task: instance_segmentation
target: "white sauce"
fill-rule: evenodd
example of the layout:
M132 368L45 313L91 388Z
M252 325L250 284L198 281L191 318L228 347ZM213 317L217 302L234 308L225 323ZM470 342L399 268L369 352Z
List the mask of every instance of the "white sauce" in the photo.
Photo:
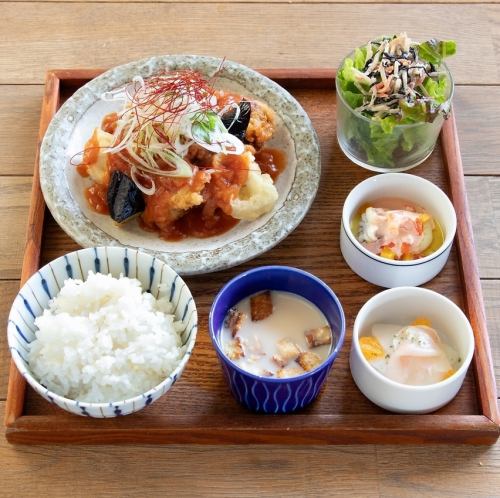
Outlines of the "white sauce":
M272 291L273 313L268 317L259 321L252 321L250 310L250 297L246 298L233 307L246 315L238 334L246 356L233 361L241 368L256 375L265 376L265 371L272 372L274 378L280 368L271 358L278 353L277 342L283 339L289 339L298 346L300 351L309 351L319 355L322 364L329 355L332 344L309 348L304 333L310 330L328 325L328 321L320 310L309 301L295 294L281 291ZM230 349L234 340L228 327L224 326L221 336L222 349L227 353ZM299 375L305 373L296 361L291 360L285 368L297 370L294 375Z

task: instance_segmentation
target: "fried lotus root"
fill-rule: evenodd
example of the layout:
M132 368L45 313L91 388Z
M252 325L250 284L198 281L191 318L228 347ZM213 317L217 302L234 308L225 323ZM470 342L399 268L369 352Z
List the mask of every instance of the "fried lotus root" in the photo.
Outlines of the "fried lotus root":
M312 370L318 366L321 362L321 358L316 354L312 352L301 352L298 356L297 360L296 360L299 365L306 371Z
M305 337L309 348L314 348L319 346L331 344L332 342L332 332L329 326L324 326L318 328L312 329L305 332Z
M242 325L246 315L235 308L231 308L228 313L226 317L225 323L226 327L230 329L233 338L235 337Z
M259 321L264 319L270 316L273 312L273 306L272 299L270 291L264 291L250 298L251 316L251 321Z

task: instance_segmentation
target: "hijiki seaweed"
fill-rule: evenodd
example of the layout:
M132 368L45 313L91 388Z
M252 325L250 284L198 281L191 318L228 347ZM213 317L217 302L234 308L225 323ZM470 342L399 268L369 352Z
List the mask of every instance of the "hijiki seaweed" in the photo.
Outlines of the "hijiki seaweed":
M366 115L381 118L393 115L397 118L403 116L403 107L409 108L418 106L427 113L429 122L434 118L432 116L440 112L446 114L450 111L448 102L438 102L429 93L425 85L427 78L436 81L446 76L445 72L428 60L424 60L419 53L420 45L411 41L405 32L393 37L385 37L369 42L366 46L364 51L365 60L363 70L352 68L355 73L355 86L363 96L363 104L355 109ZM432 40L426 44L437 44L436 40Z

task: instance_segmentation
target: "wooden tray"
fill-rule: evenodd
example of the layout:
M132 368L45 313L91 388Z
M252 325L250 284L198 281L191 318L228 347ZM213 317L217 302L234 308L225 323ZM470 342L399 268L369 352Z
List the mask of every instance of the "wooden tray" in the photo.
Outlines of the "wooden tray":
M203 276L186 278L199 309L199 334L195 351L179 383L158 402L136 414L121 418L101 420L73 416L51 405L26 386L23 378L11 363L6 412L6 437L10 443L281 443L289 444L362 443L462 443L493 444L499 436L496 390L482 297L455 123L453 116L444 124L440 143L430 158L410 173L428 178L449 193L458 214L458 230L454 248L445 270L427 286L453 299L468 315L475 333L476 351L473 364L458 395L450 404L433 414L412 416L390 414L374 405L359 392L350 375L348 359L353 321L362 304L381 289L363 281L350 271L340 255L339 238L341 210L345 197L354 186L371 174L351 163L340 150L336 141L334 71L329 69L275 69L260 71L291 91L309 114L320 138L322 158L322 178L317 198L302 224L285 240L274 249L250 262L233 269ZM235 402L226 386L207 332L207 317L212 298L224 283L245 269L264 264L281 264L298 266L317 275L333 288L343 304L347 319L346 341L321 395L311 406L293 415L258 415L247 411ZM28 226L28 234L21 280L21 285L44 263L78 247L55 223L46 209L39 185L37 156ZM55 70L47 74L40 128L40 141L58 106L80 86L102 72L98 70Z

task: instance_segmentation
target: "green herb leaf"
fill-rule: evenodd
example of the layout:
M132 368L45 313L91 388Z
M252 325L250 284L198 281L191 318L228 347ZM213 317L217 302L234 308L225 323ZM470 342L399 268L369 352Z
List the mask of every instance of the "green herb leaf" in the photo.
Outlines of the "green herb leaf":
M210 143L212 134L216 132L227 132L221 119L215 112L211 111L201 112L193 117L192 126L192 133L199 139L206 143Z

